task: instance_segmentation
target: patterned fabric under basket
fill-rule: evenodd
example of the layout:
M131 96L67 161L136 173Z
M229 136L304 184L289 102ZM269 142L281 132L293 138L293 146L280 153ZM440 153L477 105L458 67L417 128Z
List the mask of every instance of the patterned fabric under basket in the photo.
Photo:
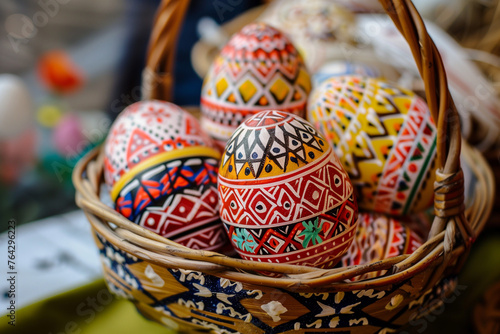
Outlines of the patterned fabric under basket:
M475 237L482 229L491 211L494 198L494 181L491 171L481 154L461 141L460 127L455 107L449 93L441 59L419 15L409 0L380 1L410 45L426 86L427 101L438 126L437 163L435 190L435 216L427 242L410 255L402 255L367 265L327 269L247 261L212 252L189 249L132 223L100 200L100 189L103 182L103 156L98 148L83 158L74 171L73 178L77 191L76 201L86 214L94 232L95 241L100 251L105 278L111 291L132 301L143 315L179 332L248 333L282 333L335 332L382 333L393 332L439 305L456 287L456 274L460 271ZM164 0L159 9L152 34L145 76L144 98L169 100L172 82L174 47L188 1ZM460 166L461 151L463 160L470 168L467 189L468 204L464 205L464 174ZM351 282L352 277L386 270L384 276ZM282 275L278 278L259 275L258 272L272 272Z

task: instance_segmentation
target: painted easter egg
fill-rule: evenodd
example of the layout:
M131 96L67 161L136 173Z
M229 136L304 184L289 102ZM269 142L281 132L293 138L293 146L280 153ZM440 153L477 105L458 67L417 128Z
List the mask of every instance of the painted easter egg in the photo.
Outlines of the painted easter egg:
M117 211L130 220L148 229L190 248L220 251L228 242L218 214L219 206L217 187L217 175L220 152L214 148L213 142L202 130L197 120L186 111L171 103L156 101L143 101L131 105L121 113L113 124L105 144L105 181L111 188L111 198Z
M201 101L202 123L203 128L223 147L236 128L249 116L264 110L277 109L294 113L303 116L306 110L307 98L311 88L310 78L301 56L287 37L280 31L264 23L253 23L246 26L239 32L235 34L223 48L212 64L202 86Z
M333 145L336 152L357 190L359 208L367 210L399 215L422 211L431 206L433 202L433 186L436 166L435 161L437 130L425 101L412 92L382 80L354 75L337 77L328 79L315 89L311 96L308 107L308 118Z
M191 147L214 147L213 141L202 129L196 118L178 106L167 102L153 100L137 102L129 106L117 117L110 130L105 147L105 182L111 187L126 173L143 162L171 152L178 152L179 149Z
M412 253L423 244L422 240L418 233L410 228L409 225L400 220L378 213L370 213L360 212L359 217L356 235L347 252L342 258L340 265L345 266L370 264L381 260L397 256ZM371 272L354 278L354 280L373 278L381 275L385 272ZM414 224L418 222L411 222Z
M305 120L293 114L280 111L263 111L253 116L240 125L228 141L222 157L219 172L219 191L221 202L220 215L233 246L243 259L275 263L287 263L327 268L335 265L348 248L355 234L358 210L351 181L329 143Z

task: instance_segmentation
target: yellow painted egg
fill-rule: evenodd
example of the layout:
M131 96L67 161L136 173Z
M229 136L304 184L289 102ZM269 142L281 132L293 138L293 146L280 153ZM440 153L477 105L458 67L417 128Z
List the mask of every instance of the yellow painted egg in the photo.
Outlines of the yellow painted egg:
M327 268L336 264L352 242L356 230L358 210L351 181L329 143L304 119L293 114L280 111L263 111L253 116L240 125L228 141L222 157L219 172L219 192L221 200L220 215L233 246L243 259L274 263L287 263Z
M435 162L437 130L425 101L412 92L380 79L352 75L330 78L324 81L312 92L308 107L308 118L331 143L357 190L359 207L365 210L381 212L396 215L403 215L424 210L433 204L433 185L436 167Z
M111 196L116 210L131 221L150 230L190 248L219 251L227 245L227 239L219 217L219 206L217 188L217 179L220 154L210 137L202 131L197 119L181 108L171 103L160 101L141 101L127 107L117 118L112 126L104 147L105 157L105 181L111 189Z
M201 100L202 122L203 128L223 147L236 128L248 117L263 110L278 109L304 116L307 102L307 98L311 88L310 78L301 56L288 38L283 33L269 25L262 23L253 23L246 26L239 32L235 34L223 48L212 64L202 86Z

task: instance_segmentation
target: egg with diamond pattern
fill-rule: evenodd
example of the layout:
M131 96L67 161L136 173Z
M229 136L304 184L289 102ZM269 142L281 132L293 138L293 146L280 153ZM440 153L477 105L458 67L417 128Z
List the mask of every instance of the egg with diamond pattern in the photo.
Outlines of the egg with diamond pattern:
M228 41L212 64L205 78L202 88L201 96L202 126L216 141L223 148L226 142L237 127L248 117L263 110L278 109L294 113L301 116L305 114L308 95L311 89L310 77L301 55L286 35L277 29L265 23L252 23L245 26Z
M335 265L351 244L356 231L358 209L350 179L328 142L303 118L287 112L270 110L261 112L251 117L238 127L227 143L220 162L218 187L221 201L220 216L233 246L242 258L261 262L293 264L329 268Z

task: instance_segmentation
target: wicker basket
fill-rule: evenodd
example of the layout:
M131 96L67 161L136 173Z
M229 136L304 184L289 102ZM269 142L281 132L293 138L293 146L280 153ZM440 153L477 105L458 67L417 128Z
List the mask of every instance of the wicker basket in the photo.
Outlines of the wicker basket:
M367 265L330 269L246 261L211 252L189 249L136 225L100 201L100 190L103 179L103 157L99 149L92 151L80 161L74 171L73 178L77 191L76 201L90 221L103 263L104 275L110 290L133 301L143 315L181 332L256 333L354 332L359 333L392 332L437 306L456 285L456 276L466 259L472 243L484 225L492 208L494 196L494 183L491 171L480 154L461 141L459 119L448 89L441 59L417 11L409 0L380 0L409 44L426 86L427 102L438 125L437 154L438 167L435 186L435 216L427 242L411 255L403 255ZM145 73L145 98L170 99L175 40L188 4L186 0L163 0L154 25ZM471 166L472 192L468 206L464 205L464 175L460 166L460 150L463 158ZM350 278L363 274L387 270L385 275L374 279L349 282ZM280 273L282 277L276 278L258 275L259 271Z

